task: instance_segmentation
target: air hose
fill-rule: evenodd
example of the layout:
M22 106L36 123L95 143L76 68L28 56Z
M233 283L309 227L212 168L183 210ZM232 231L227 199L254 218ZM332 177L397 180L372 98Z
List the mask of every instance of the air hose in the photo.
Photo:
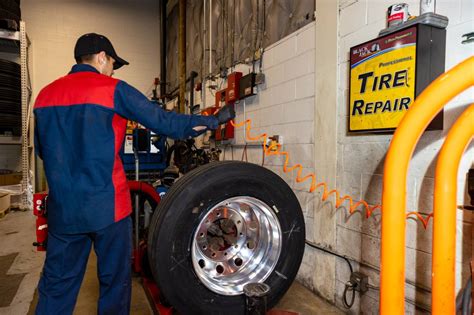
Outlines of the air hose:
M290 154L286 151L281 150L281 144L273 142L269 145L267 145L269 136L265 133L255 136L251 136L251 120L249 119L239 123L230 122L235 128L245 126L246 132L246 140L251 141L262 141L262 148L265 156L284 156L283 172L287 173L296 170L296 182L298 183L310 180L311 184L309 192L314 192L318 187L323 187L322 198L321 196L322 201L326 201L331 195L335 195L335 207L340 208L347 199L349 203L349 213L351 214L355 212L361 204L365 209L366 218L369 218L376 209L382 209L382 204L371 205L365 200L354 201L354 198L348 195L341 196L340 192L336 189L329 190L327 183L322 181L318 182L316 177L316 173L309 173L303 176L303 167L300 163L289 167L289 162ZM433 215L433 213L427 214L413 211L406 214L406 217L412 219L417 219L421 221L426 230L430 219Z
M459 293L457 298L456 301L456 310L460 310L462 315L467 315L472 314L472 301L471 297L472 289L472 278L469 278L463 290Z

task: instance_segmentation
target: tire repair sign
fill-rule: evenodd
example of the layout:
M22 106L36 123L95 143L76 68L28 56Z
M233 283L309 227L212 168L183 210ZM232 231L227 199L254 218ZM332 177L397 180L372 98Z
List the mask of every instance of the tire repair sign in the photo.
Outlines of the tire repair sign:
M350 95L349 118L349 131L388 131L396 128L404 115L413 102L415 97L416 45L417 27L413 27L387 35L351 48L350 53Z

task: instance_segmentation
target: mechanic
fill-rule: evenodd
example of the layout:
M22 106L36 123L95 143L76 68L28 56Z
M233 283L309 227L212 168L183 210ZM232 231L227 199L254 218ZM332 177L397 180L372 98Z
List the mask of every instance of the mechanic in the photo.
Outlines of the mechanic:
M97 257L97 271L100 282L100 296L98 302L98 314L129 314L131 295L131 263L132 245L131 200L126 177L119 154L123 143L128 119L138 122L158 134L180 139L194 137L232 119L236 115L232 106L225 106L214 116L202 116L184 115L166 111L150 101L140 92L125 82L111 77L114 71L129 63L118 56L111 43L105 36L93 33L82 35L77 41L74 51L76 62L69 74L48 85L39 93L34 107L35 119L35 143L37 155L42 159L49 188L48 207L48 238L46 258L41 278L38 285L39 299L35 314L72 314L85 271L92 244Z

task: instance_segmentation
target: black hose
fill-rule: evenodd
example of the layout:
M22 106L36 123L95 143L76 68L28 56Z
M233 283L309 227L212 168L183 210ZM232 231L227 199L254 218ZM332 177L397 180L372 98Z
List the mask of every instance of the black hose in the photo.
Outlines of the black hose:
M464 294L464 289L462 289L459 293L457 297L456 298L456 311L460 310L462 309Z
M469 278L469 280L465 286L462 301L462 315L467 315L472 314L471 310L472 306L471 296L472 286L472 278Z
M354 283L353 283L349 281L345 284L345 288L343 294L343 303L346 308L349 309L353 306L355 300L355 296ZM348 304L347 299L347 293L349 290L352 291L352 295L351 300Z
M350 258L346 256L342 255L339 254L333 251L315 244L307 240L305 240L305 243L309 246L313 248L318 249L324 252L328 253L345 260L347 263L349 267L351 274L353 273L353 268L350 261Z

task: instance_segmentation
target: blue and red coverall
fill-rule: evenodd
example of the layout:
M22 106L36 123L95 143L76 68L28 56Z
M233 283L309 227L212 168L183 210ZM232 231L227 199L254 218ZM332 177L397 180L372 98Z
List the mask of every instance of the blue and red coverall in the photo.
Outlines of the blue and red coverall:
M49 188L48 207L48 245L45 264L38 288L39 298L36 314L72 314L92 244L98 258L98 274L100 282L99 314L128 314L130 306L131 273L131 199L119 152L123 143L128 119L139 122L156 133L176 139L182 139L199 135L192 127L205 126L209 129L216 129L219 121L214 117L182 115L165 111L150 101L140 92L124 82L101 74L91 65L78 64L73 66L70 73L45 87L38 95L34 108L35 120L35 142L37 155L42 159Z

